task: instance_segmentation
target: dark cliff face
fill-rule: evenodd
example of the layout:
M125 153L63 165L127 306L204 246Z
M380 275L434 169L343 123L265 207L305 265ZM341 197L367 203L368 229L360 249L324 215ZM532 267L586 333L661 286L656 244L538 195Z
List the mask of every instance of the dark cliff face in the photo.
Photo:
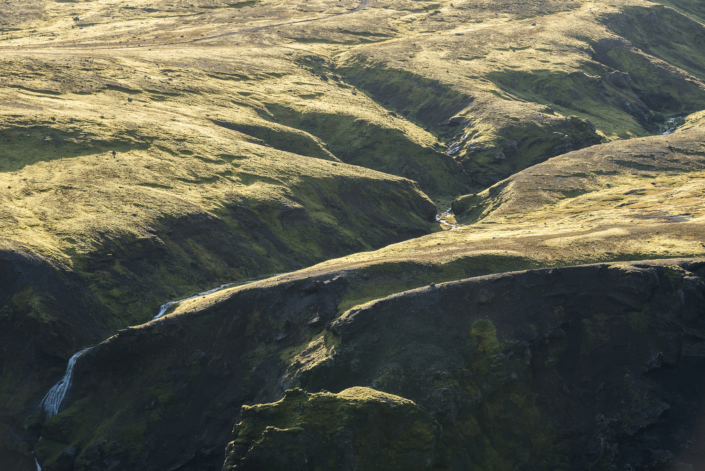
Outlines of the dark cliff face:
M67 409L45 423L36 453L49 469L220 469L228 442L227 469L335 469L319 459L304 460L306 453L320 457L321 439L346 452L346 461L365 469L401 466L411 456L430 456L431 460L418 460L419 469L639 469L694 465L700 462L705 356L705 262L687 260L582 266L485 276L409 291L361 306L334 319L335 307L356 276L354 272L313 280L299 280L239 289L212 302L121 333L88 352L77 364L73 396ZM388 394L425 417L407 444L375 444L368 453L385 455L385 464L365 466L371 455L354 447L384 409L374 390ZM412 427L405 414L389 413L385 427ZM277 403L289 388L303 389ZM352 387L359 387L356 398L349 397ZM290 453L295 445L303 454Z
M334 362L301 375L297 382L312 391L322 386L335 391L353 384L363 384L413 400L431 413L443 427L443 437L436 456L436 467L454 469L515 469L516 465L531 469L607 469L614 464L619 469L651 469L679 457L682 445L688 445L699 422L702 403L703 336L705 305L699 264L661 265L648 264L604 265L524 272L477 278L418 290L383 299L338 319L330 329L342 338Z
M7 469L21 469L27 463L36 466L27 455L28 442L33 443L39 438L44 414L38 410L39 403L51 384L63 376L67 360L79 346L94 343L109 335L109 313L90 292L85 282L73 272L45 258L18 247L0 250L0 366L0 448L5 449L0 454L0 469Z

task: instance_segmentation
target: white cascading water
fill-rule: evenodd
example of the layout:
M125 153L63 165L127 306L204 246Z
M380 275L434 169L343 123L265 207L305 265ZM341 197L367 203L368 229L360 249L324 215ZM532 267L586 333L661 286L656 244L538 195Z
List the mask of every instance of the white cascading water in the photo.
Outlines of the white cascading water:
M61 404L71 385L74 366L78 358L84 353L93 347L88 347L76 353L70 358L65 375L58 383L51 388L40 404L43 408L45 412L47 420L58 413ZM157 319L163 316L170 307L176 304L202 296L208 295L231 286L236 283L228 283L212 289L184 299L168 302L160 306L159 313L152 319ZM41 471L41 467L35 457L35 462L37 467L37 471ZM243 283L251 283L259 280L251 280ZM278 273L276 276L282 275Z
M462 226L448 222L445 220L448 218L452 215L452 208L448 208L445 212L437 214L436 217L436 221L442 225L446 225L450 226L450 230L454 230L459 228Z
M56 384L52 387L40 403L40 407L44 409L45 413L45 419L47 420L58 413L60 407L71 385L74 367L77 360L81 355L93 347L88 347L74 354L69 360L67 368L64 377ZM37 471L41 471L42 469L36 458L35 461ZM41 436L39 440L41 441Z
M163 316L171 306L175 305L188 300L194 299L201 296L208 295L226 288L234 284L235 283L228 283L220 286L207 291L202 292L190 297L174 301L168 302L160 306L160 309L157 315L152 318L157 319Z
M74 367L77 360L80 356L92 347L88 347L74 354L70 359L64 377L55 385L48 392L40 404L43 408L45 412L47 420L58 412L62 402L71 385Z
M202 292L190 297L174 301L168 302L160 306L159 312L153 319L157 319L163 316L171 306L178 304L182 302L197 298L203 296L214 293L236 284L246 284L253 283L257 281L262 281L259 279L258 279L241 282L233 282L220 285L220 286L207 291ZM280 273L271 276L272 278L278 276L283 275L288 273Z

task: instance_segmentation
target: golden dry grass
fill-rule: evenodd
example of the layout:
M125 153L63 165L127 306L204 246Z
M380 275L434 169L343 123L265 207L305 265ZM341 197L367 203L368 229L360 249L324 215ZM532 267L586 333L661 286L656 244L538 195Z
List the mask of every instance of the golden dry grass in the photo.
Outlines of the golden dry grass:
M510 1L501 4L470 1L441 2L377 1L359 3L345 0L285 2L39 2L9 3L0 36L2 157L0 234L8 247L19 245L79 270L96 254L112 255L105 239L170 244L159 222L199 215L220 217L260 257L271 257L271 248L242 231L243 222L228 215L229 208L245 205L266 228L285 241L288 233L277 218L290 211L302 211L356 243L340 250L348 252L372 248L359 230L342 224L313 187L334 195L341 181L402 182L360 166L416 180L440 209L467 191L477 190L559 152L582 145L592 120L604 142L661 133L656 114L667 118L705 105L701 50L682 48L668 57L646 39L692 40L702 28L695 13L635 0L615 2ZM498 195L460 198L457 208L482 198L483 224L431 236L428 248L422 238L375 253L353 255L349 260L370 260L376 257L427 258L447 245L455 251L504 251L544 263L608 260L614 252L669 257L674 244L640 245L629 235L601 227L651 227L664 219L633 219L632 214L672 215L691 206L659 207L660 194L653 186L638 198L619 195L647 182L627 168L616 168L617 176L586 178L567 189L546 189L536 182L559 182L553 166L546 178L517 176ZM280 255L270 263L239 271L223 266L216 253L191 242L197 261L220 281L283 269L291 264ZM426 226L396 205L374 200L398 232ZM312 254L310 262L330 257L314 240L293 242L295 249ZM577 233L568 244L524 235L536 231ZM605 77L616 67L631 74L634 86L626 90ZM671 101L649 102L648 76ZM498 161L495 156L507 142L516 142L517 151ZM458 128L445 126L447 118L458 114L468 120ZM186 291L205 284L203 279L178 282ZM685 243L672 255L697 253L697 247ZM688 119L684 129L699 128L698 114ZM646 102L654 106L641 114L634 111ZM129 273L116 262L114 272Z
M33 252L76 275L113 330L150 319L159 304L218 284L304 267L310 268L182 303L171 316L207 307L235 291L319 274L352 272L350 289L338 307L340 315L355 305L422 285L495 272L606 261L704 256L702 111L705 107L705 51L702 9L695 2L626 0L598 1L358 0L132 1L59 2L7 0L0 12L0 250ZM2 415L15 417L62 372L63 361L51 368L16 362L0 388L9 405ZM13 297L17 310L0 312L37 333L36 346L56 345L52 329L62 323L59 315L44 308L42 293L23 292ZM450 231L428 222L429 196L441 211L453 202L461 228ZM88 334L65 340L59 356L77 351ZM669 118L687 116L681 130L665 137ZM33 445L27 435L21 449L28 453ZM326 353L325 339L312 346ZM11 442L0 434L0 448Z

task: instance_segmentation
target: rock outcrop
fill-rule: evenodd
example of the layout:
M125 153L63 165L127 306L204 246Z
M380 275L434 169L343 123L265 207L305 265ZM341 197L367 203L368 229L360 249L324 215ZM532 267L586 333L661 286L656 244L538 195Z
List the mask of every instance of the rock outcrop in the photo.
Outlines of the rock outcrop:
M699 459L705 362L705 262L695 260L590 265L485 276L408 291L354 308L322 327L309 327L310 319L336 304L356 275L349 271L334 280L288 281L238 290L121 334L88 352L77 364L73 404L45 424L36 454L48 465L69 448L77 447L74 469L215 469L223 464L228 443L226 469L338 469L356 462L360 469L424 469L429 458L434 469L659 469L667 464L691 465ZM420 423L409 421L410 414L416 414Z
M435 447L442 429L428 413L409 400L367 388L355 387L336 394L326 393L307 394L300 389L288 390L283 399L276 403L242 407L242 420L235 428L236 439L227 446L224 470L296 469L377 470L401 469L408 470L431 470L434 462Z

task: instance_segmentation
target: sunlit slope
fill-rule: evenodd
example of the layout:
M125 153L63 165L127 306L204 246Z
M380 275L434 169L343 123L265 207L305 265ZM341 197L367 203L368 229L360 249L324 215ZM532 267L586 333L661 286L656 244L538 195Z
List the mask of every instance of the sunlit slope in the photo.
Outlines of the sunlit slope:
M232 281L306 268L286 277L263 282L264 286L306 281L306 277L348 274L353 282L333 305L337 315L368 301L435 282L514 270L608 261L703 256L701 212L705 51L701 9L697 2L579 1L328 1L63 2L7 0L0 9L0 288L0 344L12 346L0 352L0 449L25 458L34 470L32 452L44 421L36 406L47 389L62 376L68 357L82 347L99 342L127 324L143 323L154 315L160 303ZM461 229L441 232L431 220L452 201ZM120 415L127 436L138 438L140 422ZM270 338L247 337L253 351L267 350ZM59 442L41 458L53 460L73 441ZM681 129L666 137L670 120L688 115ZM61 416L49 425L57 435ZM231 418L219 425L230 434Z
M352 270L362 275L350 288L338 310L342 312L358 303L436 282L455 280L484 274L543 267L569 266L584 263L705 256L705 222L705 204L702 196L705 186L705 130L697 129L662 136L611 143L562 155L530 168L474 196L463 197L452 204L462 228L434 234L390 246L374 252L356 254L323 263L296 273L301 277Z
M13 346L2 351L0 447L23 455L36 440L24 419L41 416L35 405L64 372L66 359L82 347L99 342L119 328L148 321L163 302L224 283L297 269L334 257L376 248L433 231L436 208L414 181L341 162L320 139L308 133L279 124L261 103L247 97L254 84L278 76L253 71L241 81L225 67L223 58L206 65L192 55L183 56L179 66L163 75L154 60L115 57L111 54L61 55L36 53L30 56L9 54L2 57L0 100L0 245L3 275L0 296L0 328L3 345ZM311 77L303 71L287 79L299 83L304 96ZM314 94L300 99L303 107L318 95ZM274 97L265 86L259 94ZM188 74L187 80L171 85ZM245 83L245 89L232 86Z
M705 162L705 129L698 127L666 135L622 141L594 147L557 157L523 171L476 195L463 197L454 202L457 220L466 221L479 221L485 223L546 222L551 219L591 220L595 218L650 219L671 217L692 218L699 215L702 167Z
M511 5L525 8L525 20L505 6L454 2L426 15L425 19L405 26L411 30L424 23L431 31L416 31L398 40L356 48L341 55L341 68L351 82L371 92L378 101L388 103L392 109L431 128L446 145L447 151L478 184L489 184L547 158L604 141L637 137L663 132L666 119L705 108L703 25L673 10L649 3L561 3L553 14L540 16L520 2ZM453 122L442 122L442 110L451 110L459 116Z
M137 120L150 122L163 111L168 114L163 119L209 127L215 132L222 127L240 132L252 142L305 156L336 159L355 164L362 158L367 167L416 180L428 194L451 196L468 190L467 179L456 167L452 159L436 149L437 139L413 124L390 115L388 111L329 72L321 73L316 67L318 59L301 52L292 52L284 48L258 46L229 51L220 49L214 55L207 48L171 49L141 53L131 50L121 51L116 54L106 52L74 54L67 50L65 57L40 53L29 54L34 58L5 54L7 104L11 109L32 106L31 100L54 94L55 105L66 101L85 108L94 118L117 119L140 115Z
M667 129L666 119L705 109L703 26L695 18L670 7L648 2L509 2L505 3L372 1L369 6L348 2L167 4L54 4L46 10L47 19L34 21L36 29L7 33L7 45L19 51L51 46L80 51L87 47L114 49L117 55L136 53L160 65L159 76L174 69L164 91L179 93L178 84L198 78L197 90L213 81L186 73L168 62L189 55L200 59L197 69L219 56L222 70L212 76L239 82L227 84L266 109L260 134L266 141L277 123L313 135L342 161L414 179L434 200L443 201L470 188L485 187L546 158L606 141L660 133ZM237 50L237 60L228 59L231 50ZM276 135L270 145L282 145Z

